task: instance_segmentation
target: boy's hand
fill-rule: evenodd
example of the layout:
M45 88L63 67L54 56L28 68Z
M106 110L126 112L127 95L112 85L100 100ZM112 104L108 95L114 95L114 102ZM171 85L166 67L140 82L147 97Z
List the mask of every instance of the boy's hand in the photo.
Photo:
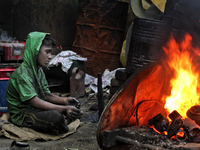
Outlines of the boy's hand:
M80 102L74 97L66 97L66 100L65 105L72 105L76 107L76 108L80 108Z
M82 113L79 109L74 106L66 106L63 108L63 112L62 112L66 117L71 119L74 120L78 118L81 118Z

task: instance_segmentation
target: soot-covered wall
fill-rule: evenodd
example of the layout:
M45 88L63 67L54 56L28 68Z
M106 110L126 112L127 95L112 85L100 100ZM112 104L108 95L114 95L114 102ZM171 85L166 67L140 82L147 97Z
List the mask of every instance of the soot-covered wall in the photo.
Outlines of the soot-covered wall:
M24 40L28 33L33 31L37 31L48 32L52 34L53 38L57 40L62 47L70 48L72 45L76 31L76 21L78 4L78 0L42 0L38 1L32 0L0 0L0 29L7 31L10 36L16 37L17 40Z

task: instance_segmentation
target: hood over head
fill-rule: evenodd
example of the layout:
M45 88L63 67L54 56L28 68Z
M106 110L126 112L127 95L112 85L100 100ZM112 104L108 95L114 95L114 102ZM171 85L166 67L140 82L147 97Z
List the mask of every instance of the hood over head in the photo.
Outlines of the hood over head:
M46 35L50 35L49 33L37 32L32 32L28 34L26 42L24 54L23 59L26 64L30 67L34 67L36 69L37 60L37 56L39 51L42 44L42 42Z
M28 67L32 69L32 71L33 75L36 80L37 84L41 90L40 91L43 96L44 99L46 99L46 97L44 93L42 91L42 87L40 81L39 83L38 74L38 69L42 68L38 66L37 65L37 56L38 54L43 41L46 35L50 35L50 33L36 32L32 32L28 34L25 46L24 56L23 57L23 62L24 60L23 64L28 66Z

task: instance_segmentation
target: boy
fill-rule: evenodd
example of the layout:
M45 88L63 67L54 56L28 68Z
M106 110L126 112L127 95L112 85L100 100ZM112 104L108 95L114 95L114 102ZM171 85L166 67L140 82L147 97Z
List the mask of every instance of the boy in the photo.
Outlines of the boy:
M53 94L49 91L48 84L45 77L44 73L41 67L45 67L49 62L51 58L51 52L52 48L55 44L51 37L49 33L36 32L32 32L28 35L25 47L23 62L13 73L10 78L7 85L6 94L7 101L10 114L11 122L18 126L21 126L31 128L37 131L52 133L64 133L68 131L68 123L67 119L72 120L80 118L80 105L79 101L72 97L59 97Z

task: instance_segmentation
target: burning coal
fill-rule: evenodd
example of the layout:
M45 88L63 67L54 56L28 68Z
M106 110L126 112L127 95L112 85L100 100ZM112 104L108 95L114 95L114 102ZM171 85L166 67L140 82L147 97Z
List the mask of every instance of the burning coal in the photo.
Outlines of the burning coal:
M170 82L171 91L170 95L161 97L166 102L164 106L169 115L168 119L159 114L148 121L150 126L154 125L154 129L159 132L168 131L164 133L170 138L174 137L179 141L183 141L187 140L191 142L192 141L200 141L195 139L200 136L200 127L198 121L193 116L198 114L198 113L188 116L188 114L191 114L191 108L195 107L196 109L199 104L199 72L197 60L199 59L199 55L200 49L196 48L192 45L192 37L188 34L186 34L183 41L178 44L172 36L167 45L163 48L166 54L166 58L163 63L167 71L171 73L172 75Z

